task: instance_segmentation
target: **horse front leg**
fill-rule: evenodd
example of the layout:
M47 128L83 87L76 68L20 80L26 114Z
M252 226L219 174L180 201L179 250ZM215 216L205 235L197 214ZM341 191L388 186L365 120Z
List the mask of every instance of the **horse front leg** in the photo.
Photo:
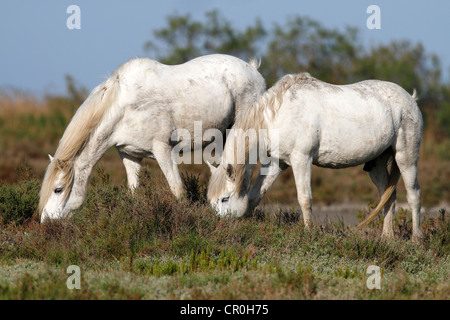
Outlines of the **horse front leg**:
M262 198L268 190L273 184L281 173L288 167L286 164L275 161L272 161L268 164L262 164L257 178L253 186L250 191L249 196L249 212L253 211L259 203Z
M291 157L291 164L293 171L297 192L298 201L301 208L304 220L305 226L310 229L312 222L312 195L311 186L312 164L312 158L309 156L300 156L293 159Z
M119 151L119 154L122 160L126 170L127 176L127 183L130 190L133 191L137 188L139 187L139 173L141 168L142 162L142 158L139 158L133 157L129 155Z

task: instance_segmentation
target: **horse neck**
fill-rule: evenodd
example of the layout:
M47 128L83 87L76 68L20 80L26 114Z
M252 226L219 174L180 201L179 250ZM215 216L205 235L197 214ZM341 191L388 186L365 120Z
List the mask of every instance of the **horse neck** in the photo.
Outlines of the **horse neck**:
M229 165L232 165L234 173L235 189L236 192L241 193L246 191L249 185L254 167L258 161L259 153L257 148L259 135L257 131L252 128L251 130L235 129L231 130L226 142L224 155L221 162L225 167L224 173Z
M258 161L259 157L258 147L266 148L266 144L268 141L267 130L268 126L264 106L256 104L249 108L239 115L234 126L228 135L224 153L227 163L238 164L242 164L247 163L254 164ZM236 162L236 156L240 161Z
M112 132L111 128L112 128L111 124L107 124L106 122L102 122L86 142L83 148L79 152L74 162L74 172L75 178L73 188L80 191L80 193L85 193L87 188L88 180L94 167L100 159L113 144L110 139Z

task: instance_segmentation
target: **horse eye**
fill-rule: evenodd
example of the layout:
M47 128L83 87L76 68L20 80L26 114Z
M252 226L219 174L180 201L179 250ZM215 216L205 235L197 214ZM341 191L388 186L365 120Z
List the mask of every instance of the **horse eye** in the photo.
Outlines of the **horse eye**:
M224 203L224 202L228 202L229 198L229 196L227 197L225 197L221 199L221 202Z
M63 191L63 187L59 187L54 189L54 193L58 194L62 192Z

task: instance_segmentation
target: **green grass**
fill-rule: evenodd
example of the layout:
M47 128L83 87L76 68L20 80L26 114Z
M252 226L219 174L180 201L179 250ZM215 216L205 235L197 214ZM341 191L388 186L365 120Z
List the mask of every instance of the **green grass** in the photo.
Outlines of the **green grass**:
M423 223L424 240L420 245L410 242L411 224L408 212L402 211L396 217L396 239L386 240L380 238L382 224L380 219L361 231L341 224L316 225L306 231L298 212L257 212L251 217L239 219L219 219L205 203L204 188L195 176L184 176L185 184L189 191L185 199L175 200L163 181L151 175L146 166L141 175L142 187L133 196L126 188L111 184L109 175L100 167L91 181L87 201L70 219L55 221L42 225L37 220L36 211L40 181L25 169L21 169L19 182L10 185L2 184L0 202L0 299L448 299L450 291L448 278L449 264L449 222L445 212L436 219L427 218ZM369 265L377 265L383 269L382 290L369 290L366 286L366 270ZM69 275L65 272L69 265L78 265L81 269L81 290L69 290L65 284Z

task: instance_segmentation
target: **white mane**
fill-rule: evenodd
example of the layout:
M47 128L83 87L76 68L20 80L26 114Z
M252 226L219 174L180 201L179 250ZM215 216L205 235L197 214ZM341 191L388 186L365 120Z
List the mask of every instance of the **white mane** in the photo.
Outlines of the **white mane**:
M61 172L63 173L62 179L62 183L68 187L72 184L74 176L74 159L83 147L91 134L115 100L118 90L120 74L116 72L104 82L95 88L74 116L60 141L53 159L49 165L45 174L40 194L39 211L41 213L51 194L56 180ZM70 188L66 188L65 197L69 194Z

